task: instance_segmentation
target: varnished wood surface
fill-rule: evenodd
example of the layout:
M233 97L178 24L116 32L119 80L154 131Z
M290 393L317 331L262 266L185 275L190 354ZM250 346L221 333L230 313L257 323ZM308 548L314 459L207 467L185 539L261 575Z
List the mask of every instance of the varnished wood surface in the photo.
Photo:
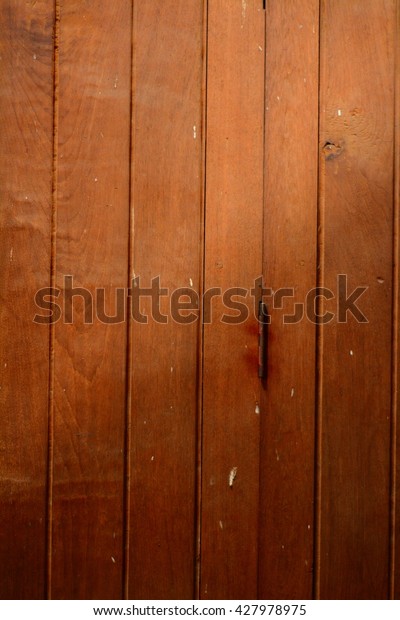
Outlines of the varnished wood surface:
M264 57L265 33L265 17L261 2L233 3L228 0L210 0L209 4L208 29L207 150L206 168L205 289L239 287L250 290L261 273L262 253ZM247 298L239 298L249 308L249 318L240 324L234 325L221 322L223 315L237 314L223 307L220 298L212 301L213 320L204 329L202 508L200 597L206 599L257 597L257 549L259 482L260 383L258 377L257 323L249 291Z
M1 203L0 262L0 598L131 599L399 598L398 294L399 288L399 0L139 0L71 0L3 1L0 7L0 197ZM115 289L131 287L131 277L140 277L140 287L149 287L154 276L168 289L250 288L261 274L268 289L294 288L295 302L303 302L314 286L328 286L337 297L337 274L347 274L349 293L357 286L369 287L358 303L369 321L317 325L306 318L295 324L282 324L283 314L294 311L293 300L284 299L283 309L273 308L272 296L264 298L271 310L267 380L258 381L258 328L249 294L245 300L250 318L237 326L220 322L223 313L235 315L214 298L211 324L125 320L115 324L83 324L84 300L74 299L74 324L35 325L35 291L52 283L63 290L65 275L74 275L74 287L104 288L107 314L113 314ZM318 300L316 310L337 312L336 300ZM150 298L142 299L140 310L150 311ZM169 314L169 299L163 298L160 311Z
M161 285L171 293L182 286L199 292L201 268L202 170L202 80L203 8L197 0L151 0L135 3L134 20L133 123L132 156L132 255L131 276L140 278L140 287L151 287L151 279L159 276ZM197 381L198 323L178 323L179 316L171 317L167 295L159 305L167 323L160 322L150 316L150 300L143 297L139 308L148 315L148 324L133 323L131 331L130 440L129 527L129 597L144 599L191 599L195 594L195 526L196 442L198 390Z
M104 288L108 314L112 314L115 287L126 288L128 280L129 195L130 184L131 3L127 0L116 3L83 3L78 0L66 0L60 4L58 87L59 110L58 123L58 179L55 263L57 287L62 288L64 274L73 274L75 287L84 287L93 292L98 288ZM51 597L56 598L122 598L123 552L124 442L126 387L126 321L111 326L101 323L95 317L93 325L85 324L82 299L74 301L74 324L68 325L60 321L56 326L54 349L54 446L52 516L53 525Z
M304 0L296 3L268 2L266 14L266 85L264 275L266 285L274 291L276 301L283 288L293 288L293 296L282 300L282 310L271 307L271 299L266 299L271 308L271 324L269 329L268 376L262 392L260 491L260 556L259 597L264 598L310 598L312 594L313 544L315 356L315 325L304 317L298 322L284 324L284 317L295 313L295 303L304 303L308 292L316 286L316 235L318 158L317 154L318 132L318 87L319 1Z
M389 593L389 555L391 367L393 192L394 39L396 6L394 0L352 2L325 0L322 4L321 31L320 224L319 251L320 285L337 291L337 274L347 274L349 293L357 286L369 287L358 303L369 323L359 324L352 315L343 323L333 321L319 329L319 446L318 465L320 469L317 542L317 596L324 598L386 598ZM337 52L337 41L342 41L342 53ZM328 301L323 307L331 310Z
M41 0L34 5L8 0L0 5L0 125L0 219L0 476L0 597L38 599L45 597L46 567L46 496L48 435L47 431L49 346L48 327L35 325L32 320L36 312L34 297L38 288L50 286L52 188L53 82L53 1Z

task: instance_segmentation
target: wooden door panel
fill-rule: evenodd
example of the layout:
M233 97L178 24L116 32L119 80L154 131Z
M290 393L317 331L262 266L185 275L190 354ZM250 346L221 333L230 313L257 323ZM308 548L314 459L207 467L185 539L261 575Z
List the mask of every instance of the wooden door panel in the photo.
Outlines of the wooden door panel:
M318 378L319 472L316 584L316 595L322 598L387 598L389 589L389 554L391 371L393 184L394 39L396 2L392 0L368 0L348 2L341 0L326 0L322 3L321 62L321 85L319 253L320 285L338 293L338 273L348 276L348 295L357 287L367 287L357 304L369 322L360 324L350 313L319 328ZM333 309L327 302L321 304L321 313Z
M131 380L129 402L130 428L129 463L129 568L128 587L129 597L141 599L189 599L194 597L195 552L196 443L198 396L197 373L198 369L199 321L183 323L176 311L172 317L170 303L175 289L186 288L199 293L202 273L202 151L202 90L203 4L197 0L140 0L134 7L134 33L131 236L131 276L138 279L133 288L133 295L140 288L151 288L153 278L160 277L160 286L169 290L169 298L165 295L160 302L160 311L166 318L157 318L155 305L151 317L150 298L140 297L139 311L147 315L147 325L134 318L131 329L130 356Z
M58 124L57 128L58 166L56 265L56 284L62 290L65 286L64 276L73 275L73 287L83 287L95 295L96 289L104 289L107 314L111 315L116 286L127 289L128 267L130 147L131 31L131 1L125 0L117 3L65 0L60 4L57 77ZM52 439L54 449L52 508L53 529L52 544L52 583L51 594L53 598L122 598L123 544L124 449L126 389L126 322L108 324L96 313L92 324L84 320L87 303L77 296L73 303L74 311L71 324L66 324L67 316L55 326L54 359L54 431Z
M0 319L1 325L0 348L0 467L1 471L0 490L1 531L0 538L0 599L42 599L46 591L47 469L49 354L49 325L33 323L35 313L41 314L34 301L38 289L50 287L53 141L53 31L54 19L53 2L46 0L30 3L6 0L0 8L0 57L1 77L0 100L0 214Z
M243 297L239 298L249 316L238 324L220 322L224 314L231 317L239 314L224 307L220 297L211 301L212 321L204 326L202 490L201 571L200 598L257 598L257 560L260 399L260 382L258 378L258 327L250 292L261 272L262 259L264 71L265 19L262 2L257 0L245 3L222 0L211 0L209 4L208 33L207 152L205 241L205 289L219 288L223 294L232 287ZM237 287L248 290L246 296ZM205 307L206 321L209 313Z
M315 324L306 318L304 306L308 295L316 286L316 254L318 171L318 102L319 0L295 2L268 2L266 14L266 93L264 271L265 283L274 293L274 301L265 297L271 308L268 350L268 373L262 394L260 477L260 568L259 597L264 598L300 599L312 597L313 541L315 376ZM297 318L291 318L296 312L295 304L303 304L303 309Z

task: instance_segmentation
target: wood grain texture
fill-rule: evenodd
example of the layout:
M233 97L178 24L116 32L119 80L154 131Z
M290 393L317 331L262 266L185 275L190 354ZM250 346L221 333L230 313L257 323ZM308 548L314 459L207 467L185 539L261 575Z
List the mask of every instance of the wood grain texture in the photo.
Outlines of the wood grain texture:
M0 346L0 504L1 522L0 545L0 599L41 599L45 593L46 539L47 419L48 396L49 326L34 324L33 319L37 311L34 301L36 290L50 285L50 255L53 111L53 2L41 0L34 4L7 0L0 7L0 69L1 75L0 98L0 320L1 325Z
M145 0L134 4L133 150L132 197L132 275L140 278L140 287L150 287L152 278L160 277L161 287L169 289L169 295L178 287L187 287L199 291L201 269L202 165L202 76L203 4L197 0ZM150 316L150 300L142 297L139 308L148 315L148 325L133 321L131 344L132 367L131 388L131 408L129 597L137 599L189 599L194 597L195 551L195 471L196 463L198 322L181 324L168 317L165 324ZM169 315L169 299L164 297L160 305L161 313Z
M337 274L347 274L349 293L357 286L369 287L358 303L369 322L361 325L350 315L344 324L336 320L320 329L319 388L320 447L319 451L320 483L317 571L317 597L333 599L387 598L389 591L389 519L390 427L392 284L393 186L393 145L395 0L390 0L324 0L322 4L321 61L321 91L320 252L321 284L337 292Z
M93 293L96 288L105 288L107 314L112 315L115 287L127 287L129 216L131 47L131 1L125 0L117 3L74 0L64 0L60 6L59 70L58 189L56 268L57 287L63 289L65 274L72 274L74 287L85 287ZM57 323L55 334L54 487L53 491L52 598L96 599L122 598L123 549L123 496L126 375L126 322L108 326L95 318L93 325L83 323L83 299L74 300L74 324Z
M316 257L318 174L319 1L302 0L297 2L268 2L266 14L266 84L264 274L265 284L274 290L276 302L281 288L294 288L294 298L282 300L283 309L271 310L271 325L269 329L268 378L262 393L261 443L260 550L259 598L286 599L308 599L312 596L314 460L315 374L315 325L304 317L296 323L284 324L284 315L294 314L294 303L304 303L308 293L316 285Z
M208 33L207 156L205 256L205 288L221 287L223 293L230 287L251 289L261 272L262 260L264 65L265 20L262 2L255 0L245 3L227 0L209 0ZM259 468L260 383L258 377L258 326L249 292L248 297L239 299L249 308L249 318L237 325L222 323L221 319L225 311L220 298L212 301L212 322L204 328L203 425L201 577L200 597L204 599L248 599L257 597L257 563ZM226 310L230 317L238 313Z

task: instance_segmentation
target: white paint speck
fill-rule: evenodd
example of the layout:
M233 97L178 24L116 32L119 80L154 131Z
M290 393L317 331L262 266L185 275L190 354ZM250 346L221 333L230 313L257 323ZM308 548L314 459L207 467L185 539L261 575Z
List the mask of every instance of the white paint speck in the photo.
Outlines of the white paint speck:
M351 349L350 351L350 356L353 356L354 354L354 353Z
M114 89L117 89L118 83L118 75L115 75L114 84Z
M37 60L37 55L35 54L33 54L33 60Z
M277 96L276 99L278 101L280 101L280 96Z
M155 457L153 455L151 458L151 461L154 461Z
M238 469L237 467L233 467L230 472L229 475L229 486L232 487L237 475L237 471Z
M191 287L193 287L193 281L191 277L189 280L189 282Z
M282 549L285 549L285 547L286 546L282 545Z
M112 556L111 555L111 559L114 564L116 563L116 561L114 557Z
M219 526L222 531L223 528L223 523L220 519L219 524Z
M170 369L171 375L173 372L173 366L171 366Z
M311 525L310 524L307 526L309 531L311 529Z
M338 109L337 112L338 117L341 117L342 115L342 110L340 109Z
M13 262L13 247L11 247L9 255L9 258L10 262Z
M98 182L98 178L96 176L94 179L95 182Z
M275 449L276 459L278 461L280 461L280 457L277 449Z
M258 416L260 413L260 408L258 402L255 407L255 412Z
M197 137L197 128L195 124L193 127L193 138L196 139Z
M295 389L293 387L291 390L291 398L293 398L295 393Z
M258 49L261 51L263 51L263 48L260 46L258 46Z
M28 200L28 196L25 196L25 200Z

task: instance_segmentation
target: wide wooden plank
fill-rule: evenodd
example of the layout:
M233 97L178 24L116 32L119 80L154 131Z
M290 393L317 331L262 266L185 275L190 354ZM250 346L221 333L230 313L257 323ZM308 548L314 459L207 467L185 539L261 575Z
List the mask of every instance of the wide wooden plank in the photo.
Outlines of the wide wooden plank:
M115 287L128 287L128 265L130 149L131 33L131 1L126 0L115 3L103 1L62 0L60 6L59 65L58 190L56 272L57 286L62 289L65 285L64 275L73 275L73 287L84 287L94 294L95 289L104 288L107 315L113 315ZM121 316L118 324L105 324L99 305L93 324L85 324L83 300L75 298L73 323L66 325L67 315L56 325L55 336L54 437L52 575L52 598L121 598L123 579L123 496L126 381L126 323Z
M318 175L318 154L319 0L300 0L296 2L268 2L266 14L266 84L264 276L266 285L274 290L274 310L271 299L271 325L269 329L268 376L262 393L261 424L260 561L259 598L288 599L306 599L312 596L314 460L315 376L315 325L300 313L298 319L289 318L295 312L294 303L303 304L316 282L316 254ZM284 288L292 289L291 297L281 298Z
M320 240L320 284L332 290L338 298L338 273L347 276L347 295L343 284L339 312L331 323L321 326L319 333L319 476L316 588L316 597L333 599L387 598L389 591L389 513L391 398L392 258L393 211L393 145L395 0L325 0L322 4L321 61L321 95ZM369 322L361 324L350 311L346 313L345 300L357 287L369 287L356 303ZM336 310L333 303L321 304L322 310Z
M200 597L206 599L257 598L257 559L259 475L260 386L258 375L258 325L250 292L261 272L262 264L264 73L265 16L262 1L210 0L208 21L207 138L206 179L205 289L219 288L221 293L211 301L212 317L205 306L204 338L202 506L201 561ZM239 300L250 315L237 324L221 322L223 315L238 317L238 312L224 308L221 295L230 288L247 290Z
M136 297L137 308L147 315L148 324L140 323L136 312L131 331L130 456L129 506L130 512L128 595L136 599L189 599L194 597L195 548L195 486L197 398L198 320L185 324L170 315L169 306L174 289L186 287L198 292L201 278L202 181L202 71L203 3L196 0L142 0L134 4L134 39L132 216L132 276L140 279L133 288L133 296L141 288L150 288L152 279L160 277L160 286L170 292L161 299L160 310L166 317L166 324L157 315L155 302L152 317L150 298Z
M1 521L0 544L0 599L39 599L45 597L46 563L46 511L49 336L49 325L33 323L34 314L47 315L34 305L35 291L50 286L52 189L53 113L53 2L49 0L27 3L16 0L5 0L0 7L0 229L0 409L1 413L0 436L0 505Z

